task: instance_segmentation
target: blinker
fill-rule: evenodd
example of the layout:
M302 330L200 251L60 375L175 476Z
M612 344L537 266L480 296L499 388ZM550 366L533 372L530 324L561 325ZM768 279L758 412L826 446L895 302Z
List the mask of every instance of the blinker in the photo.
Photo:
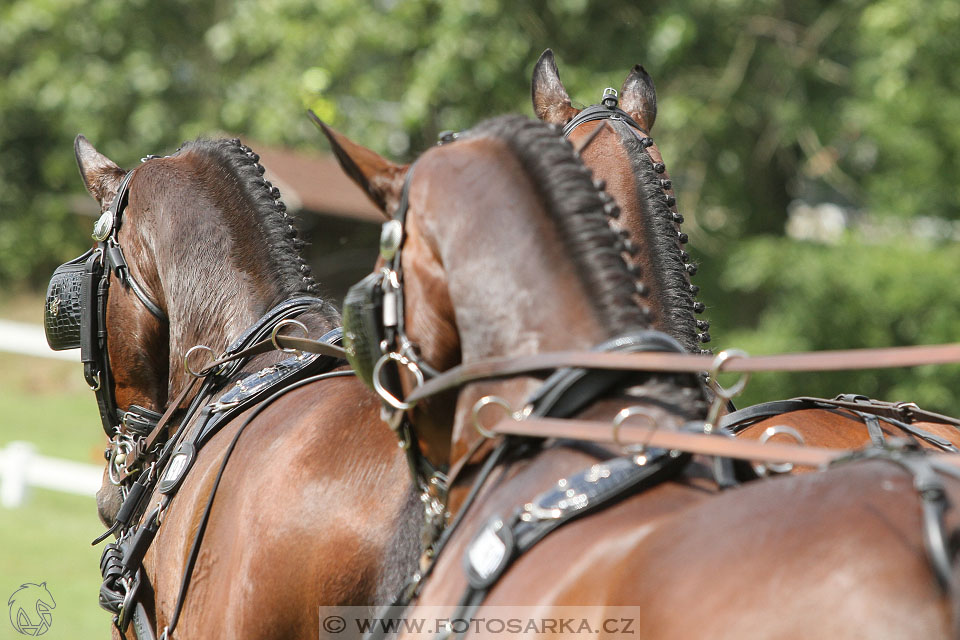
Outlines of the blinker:
M401 244L403 236L403 227L401 222L397 220L392 220L385 222L382 226L380 240L380 256L385 260L389 261L394 257Z

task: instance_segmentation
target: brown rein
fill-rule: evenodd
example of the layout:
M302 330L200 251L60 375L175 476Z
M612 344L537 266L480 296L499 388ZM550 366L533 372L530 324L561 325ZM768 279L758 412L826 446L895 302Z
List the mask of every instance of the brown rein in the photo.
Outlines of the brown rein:
M572 439L624 446L640 456L646 447L683 451L696 454L774 463L788 463L819 468L856 455L861 451L850 449L837 449L739 439L723 435L710 435L700 432L677 431L624 423L616 427L610 423L573 419L531 418L521 420L505 418L491 428L492 434L545 438ZM960 456L948 453L937 453L932 456L938 461L960 468Z
M730 354L717 356L654 352L628 353L581 351L561 351L522 356L493 358L459 365L426 382L412 391L405 401L412 403L430 396L477 381L546 371L569 367L594 369L652 371L683 373L696 373L707 371L748 373L782 371L802 372L892 368L939 364L960 363L960 343L866 349L857 349L757 356Z

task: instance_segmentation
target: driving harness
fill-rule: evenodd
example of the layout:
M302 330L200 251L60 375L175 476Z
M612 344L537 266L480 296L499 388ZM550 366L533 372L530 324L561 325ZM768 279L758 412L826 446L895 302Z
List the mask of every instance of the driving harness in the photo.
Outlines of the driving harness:
M113 201L97 222L92 236L98 244L83 255L56 268L48 286L44 317L45 334L50 347L55 350L80 348L86 382L96 395L102 426L112 443L107 456L110 481L121 488L123 500L113 525L94 541L95 545L115 533L117 540L106 545L101 560L102 585L100 591L100 606L114 614L113 621L122 638L131 622L139 640L152 640L156 637L141 598L136 597L147 582L141 563L162 522L162 517L204 444L235 416L256 406L237 432L224 457L189 554L176 607L162 638L170 638L178 619L220 477L241 432L267 405L291 390L319 380L354 374L349 370L332 371L344 364L340 328L331 330L317 340L278 333L285 326L307 327L294 318L313 309L331 310L327 302L313 296L299 296L280 302L240 335L220 356L197 372L190 366L189 357L197 348L213 353L208 347L195 347L186 353L184 365L193 378L163 414L135 404L122 411L116 404L107 347L106 307L112 272L161 323L168 317L132 276L117 238L135 169L124 176ZM251 357L274 350L299 353L251 374L239 375L240 370ZM179 409L193 390L197 390L185 410ZM148 514L153 495L159 498Z
M365 383L377 392L382 402L382 418L396 432L407 454L412 476L423 492L425 544L420 570L410 577L393 602L380 610L380 618L394 617L418 596L438 557L495 468L513 456L525 456L541 448L551 434L515 436L489 432L486 437L502 437L483 463L457 516L447 526L446 497L449 480L422 457L408 412L420 400L476 381L544 371L548 366L532 365L501 369L494 361L472 363L466 376L454 371L439 373L426 364L404 332L403 278L400 257L414 165L407 173L396 213L382 228L380 251L384 266L349 289L343 308L345 355ZM681 472L694 458L682 450L643 446L626 449L626 455L602 461L558 481L556 487L528 500L507 515L493 516L473 537L461 560L469 584L450 619L467 619L516 559L562 525L586 516ZM842 459L880 459L899 465L911 475L923 506L923 521L928 558L941 587L947 592L953 587L950 561L954 551L946 533L944 515L949 507L940 471L960 478L958 470L932 463L922 454L885 441L879 446ZM513 417L517 424L543 417L568 418L636 373L625 365L609 370L600 364L591 368L567 367L552 373ZM686 424L683 431L727 439L755 420L799 408L856 405L857 414L895 422L887 407L872 409L860 396L845 396L833 401L803 398L772 406L751 407L728 415L716 428L699 421ZM629 357L704 358L700 356L680 356L684 349L669 335L649 330L619 337L596 347L597 356L612 357L618 352L635 352ZM733 457L723 457L712 467L719 487L733 486L741 476L733 472ZM906 432L952 452L954 445L908 424ZM418 386L403 401L399 375L405 369L415 377ZM586 115L582 121L609 117L610 107L604 106ZM385 636L386 629L376 627L364 637L371 640ZM441 640L460 634L449 627L436 637ZM442 133L440 144L456 141L458 134ZM716 409L729 398L716 394L714 404ZM673 370L690 372L689 363Z

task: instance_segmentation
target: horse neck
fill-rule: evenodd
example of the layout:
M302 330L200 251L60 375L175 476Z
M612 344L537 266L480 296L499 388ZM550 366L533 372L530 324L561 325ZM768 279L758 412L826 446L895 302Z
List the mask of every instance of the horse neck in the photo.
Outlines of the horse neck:
M269 259L270 239L258 236L260 226L255 220L253 212L237 208L228 209L217 204L212 194L204 197L202 193L186 204L181 199L178 208L167 207L161 202L157 211L176 211L177 223L164 222L161 215L152 244L154 262L169 320L169 396L173 397L190 381L184 370L183 359L188 350L197 345L207 346L217 355L273 306L286 299L304 292L291 286L275 274L275 261ZM191 365L197 369L213 357L208 352L191 357ZM263 255L250 254L250 246L268 252ZM247 229L247 238L236 231L238 227ZM190 228L189 238L182 232Z
M535 187L529 182L518 159L503 146L482 141L458 142L458 154L434 154L435 162L420 161L417 172L431 172L431 183L459 184L456 191L443 190L427 207L439 213L428 218L411 217L408 235L419 238L412 250L405 249L404 258L422 259L429 252L438 256L443 274L412 260L410 272L416 270L419 277L407 279L407 289L431 303L430 292L442 285L448 294L449 309L438 309L431 313L414 315L414 332L420 319L454 315L448 322L456 327L459 340L457 356L463 363L504 354L520 355L562 348L587 347L607 337L598 311L584 301L590 297L544 208ZM412 209L424 200L415 183L412 195ZM475 171L483 175L483 180L463 180L464 171ZM501 279L490 274L510 274ZM441 363L450 359L437 354Z
M595 126L604 128L582 152L582 159L593 171L596 178L606 183L605 190L620 207L619 215L612 224L626 233L634 248L630 263L642 285L653 327L675 338L690 352L700 353L700 343L697 324L693 311L694 302L687 267L690 258L681 248L679 224L672 219L676 209L667 202L667 193L661 180L668 180L668 174L654 171L653 163L663 161L656 146L644 149L632 129L627 124L602 121ZM596 127L582 126L570 138L575 146L591 135Z
M461 155L418 166L417 172L431 172L431 184L461 184L456 191L441 189L426 209L442 213L423 219L413 215L408 222L408 247L404 251L408 310L414 310L409 325L411 336L440 334L423 326L446 313L458 336L460 361L465 363L498 356L514 356L566 349L589 349L616 333L605 320L610 311L601 311L543 206L538 190L516 178L525 175L516 158L506 152L496 155L492 165L479 168L480 159L459 144ZM461 392L457 400L452 434L449 419L426 419L416 426L434 457L448 456L453 462L470 449L477 436L473 428L473 406L485 394L502 397L516 410L541 382L533 377L473 385ZM429 345L420 340L428 361L448 367L450 362L433 351L436 341ZM425 208L425 197L414 182L410 209ZM464 181L462 177L468 171L481 171L487 180ZM423 266L423 256L435 255L440 265ZM437 450L445 429L449 451ZM450 300L440 300L430 292L446 290ZM467 216L465 202L478 213ZM510 274L500 279L490 274ZM639 317L635 304L633 314Z

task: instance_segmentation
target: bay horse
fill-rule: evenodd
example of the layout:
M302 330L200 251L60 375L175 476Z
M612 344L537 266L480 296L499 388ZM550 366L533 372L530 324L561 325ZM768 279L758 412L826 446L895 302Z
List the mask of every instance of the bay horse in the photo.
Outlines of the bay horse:
M410 517L409 501L415 498L403 458L390 432L379 428L379 401L337 362L332 373L302 380L271 402L250 403L261 378L267 380L317 360L271 349L205 379L215 381L175 403L204 363L258 326L262 335L303 331L318 337L339 327L339 311L316 295L320 288L298 251L302 243L277 189L264 179L258 155L237 140L196 140L167 157L150 157L131 172L125 171L78 135L74 149L84 183L104 213L96 229L110 287L99 335L105 340L104 385L114 396L103 423L115 445L97 502L105 525L114 523L137 475L118 483L137 447L115 448L146 415L149 428L169 406L205 405L171 433L169 443L188 439L246 394L243 412L223 421L198 452L176 495L162 511L136 516L130 536L149 529L153 515L160 526L142 562L143 582L138 593L146 620L134 619L139 640L175 632L177 637L320 638L318 605L370 605L395 590L419 555L418 519ZM103 570L116 582L120 554L105 553ZM150 485L150 506L165 498ZM177 476L170 464L161 483Z
M467 384L455 393L404 401L415 396L416 381L457 364L564 349L684 350L676 340L650 330L623 254L622 238L610 226L588 171L552 128L520 117L490 120L421 155L411 168L397 166L324 126L336 154L348 174L385 210L396 212L386 234L394 239L377 272L352 290L346 302L348 355L373 374L370 381L384 400L388 422L424 460L421 469L437 469L432 479L441 485L448 469L451 488L444 505L448 526L421 574L415 602L405 618L470 618L480 605L526 605L532 618L557 617L564 606L629 607L643 637L946 637L953 636L951 588L938 584L926 555L924 515L911 465L926 465L924 456L898 458L889 452L817 473L760 480L720 493L705 468L681 453L612 450L546 437L510 441L487 431L493 414L502 409L521 422L527 415L576 416L611 422L625 406L661 429L676 429L704 415L706 395L696 376L649 373L611 377L564 370L547 378L496 376ZM939 495L953 504L960 495L958 484L935 473ZM383 379L386 363L397 363L397 382ZM447 626L437 637L453 635Z
M581 110L574 107L561 78L552 50L546 49L537 61L532 75L531 94L534 110L540 120L562 128L565 136L575 145L582 159L619 206L605 205L617 215L612 222L630 241L632 255L627 256L632 270L642 279L641 288L653 327L678 339L689 352L710 353L698 345L710 341L709 322L695 319L693 313L704 313L705 305L694 298L700 289L689 281L699 268L682 247L688 236L679 229L684 218L678 211L675 191L660 150L651 135L658 111L654 81L642 65L636 64L625 77L618 96L608 89L602 102ZM909 403L885 403L858 396L854 404L841 400L819 399L780 401L741 411L722 422L737 437L806 444L825 448L858 449L868 445L881 446L889 439L906 438L922 447L952 452L960 451L960 421L920 410ZM760 472L794 470L790 465L755 465ZM810 471L809 467L797 467L796 471Z

